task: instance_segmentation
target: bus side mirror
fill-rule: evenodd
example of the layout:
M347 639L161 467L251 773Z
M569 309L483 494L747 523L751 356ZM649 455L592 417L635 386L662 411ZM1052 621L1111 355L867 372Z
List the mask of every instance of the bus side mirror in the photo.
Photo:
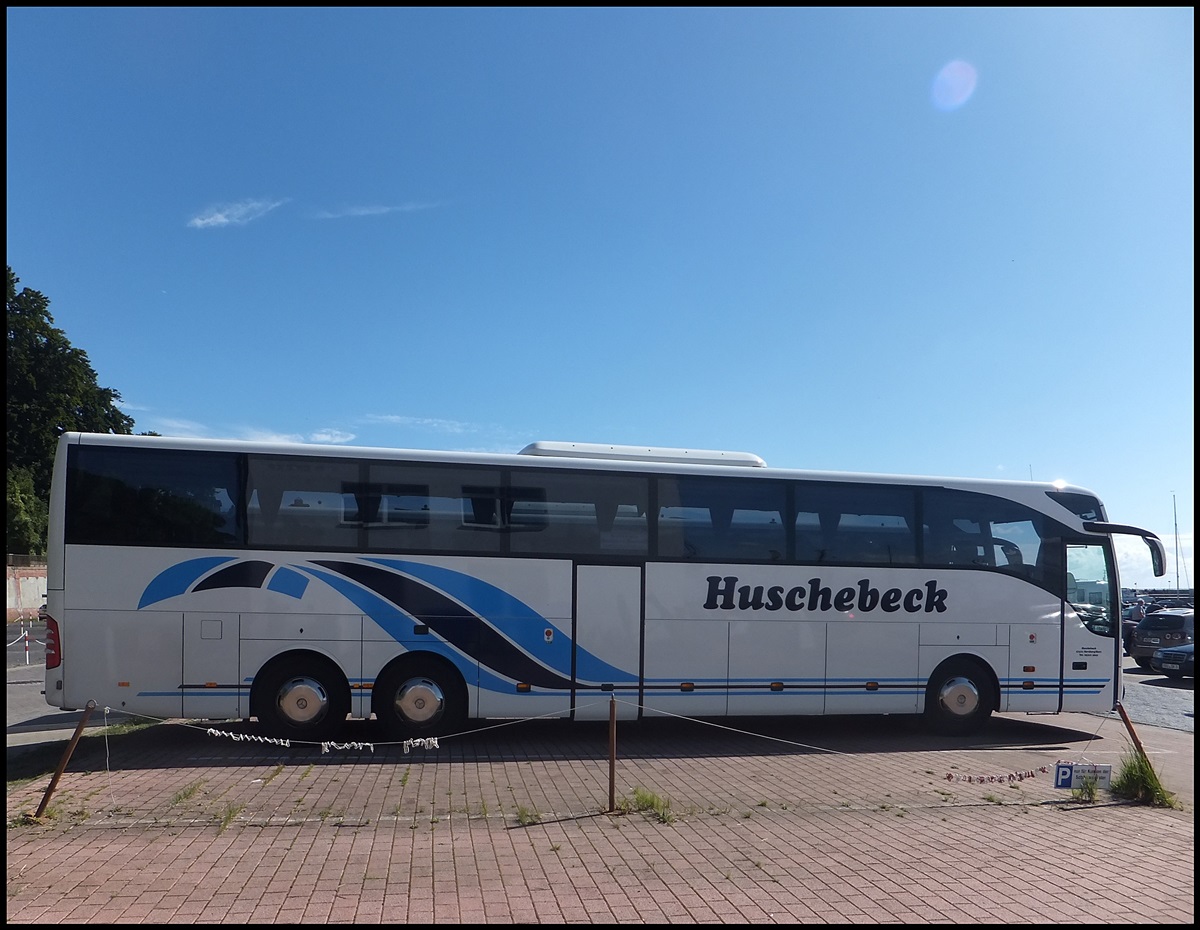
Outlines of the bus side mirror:
M1160 577L1166 574L1166 566L1165 549L1160 539L1156 538L1144 537L1151 553L1153 572L1156 577Z

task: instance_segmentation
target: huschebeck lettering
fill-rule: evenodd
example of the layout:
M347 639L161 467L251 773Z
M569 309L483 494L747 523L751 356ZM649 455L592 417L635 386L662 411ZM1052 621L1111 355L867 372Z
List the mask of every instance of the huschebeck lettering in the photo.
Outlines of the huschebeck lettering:
M857 585L836 590L822 585L820 578L811 578L807 584L792 587L756 585L738 585L738 576L709 576L707 597L703 607L707 610L728 610L849 611L868 612L879 610L886 612L928 613L945 611L948 592L939 586L935 580L929 580L922 586L909 589L891 588L881 591L871 586L869 579L859 580Z

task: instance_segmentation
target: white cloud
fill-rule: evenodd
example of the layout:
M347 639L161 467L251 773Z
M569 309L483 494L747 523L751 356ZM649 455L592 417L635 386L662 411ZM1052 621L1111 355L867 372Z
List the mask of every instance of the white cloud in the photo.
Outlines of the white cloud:
M246 200L240 202L209 207L189 220L187 226L198 229L245 225L263 216L286 203L285 199L272 201L264 200Z
M340 444L350 442L356 438L355 434L333 429L321 429L310 434L309 441L317 443Z
M250 441L282 443L302 443L306 440L302 434L294 434L281 433L247 427L240 430L240 434L237 438Z
M435 208L438 204L408 203L394 206L382 205L371 205L347 207L340 210L331 210L319 211L314 215L319 219L337 219L349 217L375 216L401 212L406 213Z
M368 421L413 428L430 430L443 433L459 434L478 431L478 427L456 421L431 418L423 418L395 415L368 415L363 418Z
M134 423L139 432L147 431L156 433L165 437L188 438L208 438L211 434L211 430L203 424L192 421L168 418L154 418L148 423Z

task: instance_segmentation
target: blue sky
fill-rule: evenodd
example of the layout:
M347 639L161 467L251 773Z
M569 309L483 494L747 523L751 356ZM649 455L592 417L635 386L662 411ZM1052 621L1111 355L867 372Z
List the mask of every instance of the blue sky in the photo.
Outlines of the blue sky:
M1154 581L1140 545L1121 549L1122 582L1174 587L1177 521L1180 587L1193 586L1194 440L1194 9L247 9L7 8L8 262L24 285L47 295L55 322L91 360L101 385L119 391L137 432L404 447L512 451L545 439L751 451L782 467L1070 481L1098 492L1114 520L1156 530L1170 548L1168 578Z

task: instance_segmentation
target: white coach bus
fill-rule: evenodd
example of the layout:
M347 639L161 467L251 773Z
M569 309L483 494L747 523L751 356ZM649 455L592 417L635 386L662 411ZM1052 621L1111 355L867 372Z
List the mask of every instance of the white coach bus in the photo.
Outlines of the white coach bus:
M1163 543L1149 531L1110 523L1097 496L1079 487L1024 482L783 470L746 453L541 442L510 455L69 433L60 437L53 477L49 527L46 701L65 710L95 704L159 719L256 719L270 736L319 742L334 739L348 718L375 718L389 738L451 733L470 719L605 719L614 700L621 720L666 714L696 717L847 714L923 714L940 732L968 734L997 712L1111 711L1121 692L1120 605L1112 534L1140 535L1150 548L1156 576L1164 573ZM1083 586L1105 597L1076 598Z

